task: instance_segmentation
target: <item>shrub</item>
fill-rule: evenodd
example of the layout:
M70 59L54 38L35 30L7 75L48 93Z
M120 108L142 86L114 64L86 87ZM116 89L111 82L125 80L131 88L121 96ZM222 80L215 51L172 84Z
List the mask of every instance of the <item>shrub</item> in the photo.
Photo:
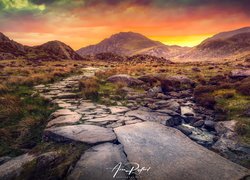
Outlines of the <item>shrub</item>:
M95 100L98 100L99 92L98 94L99 87L99 83L97 78L95 77L86 77L83 79L79 80L79 89L81 92L84 98Z
M195 99L195 101L199 104L205 107L210 109L214 109L214 107L216 103L214 96L208 93L201 93L203 94L199 94L198 97L196 94Z
M194 95L197 96L198 96L205 93L211 93L216 90L215 86L210 86L208 85L204 86L200 85L202 86L197 86L194 90Z
M237 87L237 91L242 94L245 95L246 95L250 96L250 78L248 78L246 79L240 82L242 83Z

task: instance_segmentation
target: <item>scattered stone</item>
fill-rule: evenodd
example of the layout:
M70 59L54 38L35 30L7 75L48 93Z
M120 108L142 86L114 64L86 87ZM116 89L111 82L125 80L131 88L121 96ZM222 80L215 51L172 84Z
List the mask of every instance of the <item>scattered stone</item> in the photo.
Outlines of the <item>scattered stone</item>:
M175 127L182 132L184 134L188 136L192 134L192 130L186 126L182 125L178 125L180 126Z
M221 121L216 123L215 125L215 129L218 134L223 134L227 132L229 129L229 131L233 131L234 133L235 129L235 128L237 121L233 120L229 121Z
M118 117L115 115L108 115L108 116L97 118L86 120L89 122L98 122L96 123L101 122L107 122L118 121Z
M60 116L50 121L47 125L47 127L51 127L55 125L64 124L73 124L77 122L81 119L82 116L80 114L76 113L73 114L64 116Z
M110 106L112 107L108 107L112 115L113 114L124 113L130 110L129 109L129 108L122 106Z
M104 142L112 142L116 140L116 137L114 133L111 129L101 127L93 125L75 125L71 126L55 127L45 129L44 134L44 138L47 139L51 139L55 141L61 142L76 141L85 143L90 144L96 144Z
M127 125L139 123L144 122L140 120L132 120L130 121L125 121L126 126Z
M126 168L122 165L124 165L128 163L126 156L123 151L121 146L109 143L103 143L105 144L98 145L91 148L85 152L77 163L72 172L67 179L72 180L80 179L99 180L97 179L109 180L114 179L114 176L115 172L111 170L117 165L119 165L118 163L122 164L121 168ZM121 179L128 179L127 175L128 174L123 171L119 171L115 178Z
M232 70L230 73L230 77L233 78L243 78L241 77L245 78L243 77L249 77L250 75L250 70L249 69L243 70L245 69L235 69L237 70Z
M180 107L181 111L181 115L184 116L195 116L195 114L192 108L188 106L182 106Z
M183 134L177 130L154 122L144 122L120 127L114 129L119 141L124 146L124 150L127 155L129 162L135 162L141 165L140 167L151 168L147 171L143 171L140 175L140 179L150 180L155 179L214 179L218 180L223 179L223 180L232 179L240 179L249 174L249 171L245 168L229 161L211 151L208 150L192 141ZM149 157L151 158L144 158Z
M51 118L56 118L60 116L73 115L78 113L76 113L68 109L60 109L56 111L50 115L51 117L49 118L53 119Z
M174 116L166 118L166 120L162 121L161 124L172 127L176 126L181 125L184 119L184 118L178 115Z
M153 121L161 123L161 122L169 119L170 117L168 115L156 112L152 112L140 110L133 110L135 111L130 111L125 114L126 116L135 117L142 120L147 121Z
M202 127L204 124L204 120L200 120L198 121L193 123L193 126L196 127Z
M214 130L215 129L215 125L216 123L214 121L210 120L205 120L204 123L205 128L206 128L210 130Z

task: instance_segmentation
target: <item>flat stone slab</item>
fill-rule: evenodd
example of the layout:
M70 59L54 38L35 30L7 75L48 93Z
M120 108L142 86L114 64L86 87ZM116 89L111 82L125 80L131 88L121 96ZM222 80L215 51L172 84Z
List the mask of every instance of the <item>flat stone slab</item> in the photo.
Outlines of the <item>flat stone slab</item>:
M60 116L73 115L78 113L72 111L68 109L60 109L51 114L51 118L55 118Z
M156 112L152 112L140 110L133 110L135 111L130 111L125 114L126 116L135 117L145 121L152 121L157 122L161 123L159 122L165 121L171 118L171 117L166 114L164 114Z
M92 122L96 122L96 123L100 122L104 122L117 121L119 120L117 116L115 115L109 115L105 117L96 118L87 120L85 121Z
M150 170L141 172L139 179L153 180L151 179L164 180L168 179L173 180L192 180L196 179L207 180L213 179L214 180L233 180L240 179L249 174L249 171L245 168L232 162L201 146L191 140L186 136L176 129L152 122L143 122L139 123L120 127L114 129L119 141L124 147L125 152L129 161L138 163L142 169L142 167L150 168Z
M110 129L97 126L93 125L73 125L71 126L54 127L46 129L45 128L44 134L44 138L52 139L52 140L60 142L74 141L81 142L88 144L96 144L104 142L112 142L116 140L116 136L112 130Z
M125 155L122 149L121 145L117 145L109 143L106 143L92 147L83 154L70 175L69 175L68 179L71 180L85 179L94 180L100 180L98 179L109 180L113 179L114 174L114 170L112 173L112 169L119 163L126 164L128 163ZM117 178L120 179L126 179L127 175L125 172L121 171L119 173L115 175L115 179Z
M113 114L124 113L130 110L129 108L122 106L110 106L112 107L108 107L112 115Z
M78 122L81 118L83 116L77 113L75 113L73 114L64 116L60 116L54 119L49 122L48 121L47 127L50 127L55 125L64 124L72 124Z
M27 154L25 154L20 156L19 156L12 159L8 161L0 166L0 179L4 179L2 180L8 179L12 179L19 176L21 172L23 169L23 165L24 165L30 162L36 158L35 156Z

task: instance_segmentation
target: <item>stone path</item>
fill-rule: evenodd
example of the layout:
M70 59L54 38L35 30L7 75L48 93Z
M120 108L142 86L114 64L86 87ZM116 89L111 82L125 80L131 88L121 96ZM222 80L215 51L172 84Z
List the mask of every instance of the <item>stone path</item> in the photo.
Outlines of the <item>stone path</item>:
M199 114L194 112L193 105L188 98L186 100L169 98L166 95L157 93L156 98L152 98L143 94L130 93L127 107L123 106L114 106L108 107L104 105L97 104L79 97L77 92L78 86L78 80L87 76L91 76L99 69L93 68L86 68L84 74L70 77L56 83L45 86L41 85L35 87L38 92L44 97L55 103L61 108L52 114L44 132L44 139L59 142L77 142L89 144L91 148L83 154L67 178L72 179L86 179L90 180L101 179L107 180L115 178L124 179L149 179L154 180L168 179L172 180L185 179L218 179L222 180L235 179L240 179L249 174L248 170L214 153L199 145L200 144L205 145L213 143L214 134L204 129L204 123ZM202 126L199 127L189 126L201 120ZM140 106L135 104L136 99L140 102ZM208 114L204 116L210 120ZM122 170L119 171L119 164Z

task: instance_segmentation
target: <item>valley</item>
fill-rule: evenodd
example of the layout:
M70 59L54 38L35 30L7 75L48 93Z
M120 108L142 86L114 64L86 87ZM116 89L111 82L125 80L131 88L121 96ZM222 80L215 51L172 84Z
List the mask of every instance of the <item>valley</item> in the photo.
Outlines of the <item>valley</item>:
M249 178L250 158L250 128L249 115L250 94L249 27L238 30L218 34L211 38L192 48L166 45L149 39L137 33L129 32L116 34L96 45L85 47L75 52L70 46L58 41L51 41L42 45L30 47L22 45L1 34L0 39L0 113L0 179L85 179L112 178L129 179L244 179ZM135 170L130 173L123 171L114 174L114 168L120 162L127 171L137 164L145 168L143 172Z

